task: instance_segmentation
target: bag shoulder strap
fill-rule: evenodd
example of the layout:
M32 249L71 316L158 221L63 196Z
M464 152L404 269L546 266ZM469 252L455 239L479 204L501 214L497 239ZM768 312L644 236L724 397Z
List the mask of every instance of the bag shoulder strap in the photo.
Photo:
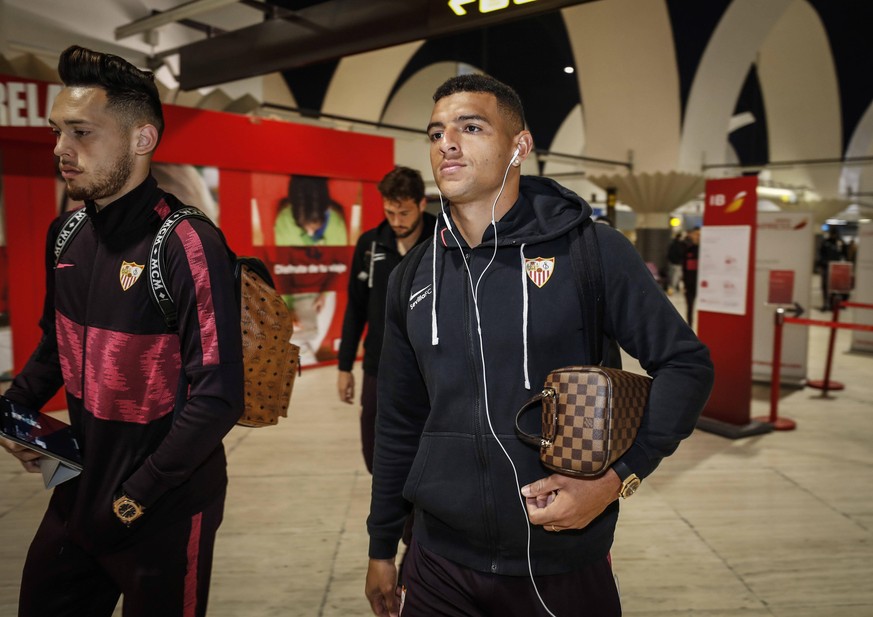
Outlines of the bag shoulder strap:
M597 223L589 218L570 232L570 251L577 289L582 301L583 317L585 328L585 333L592 362L600 362L603 356L603 343L604 299L605 291L599 247L596 232Z
M55 240L54 249L54 264L56 267L62 255L69 245L85 224L88 218L85 208L83 207L72 214L67 220L60 230Z
M167 278L165 264L166 242L173 229L183 220L190 218L196 218L204 220L215 226L208 216L195 207L185 206L172 212L165 218L152 242L149 255L148 274L150 296L163 315L166 324L170 330L176 330L178 325L178 317L175 305L166 282Z

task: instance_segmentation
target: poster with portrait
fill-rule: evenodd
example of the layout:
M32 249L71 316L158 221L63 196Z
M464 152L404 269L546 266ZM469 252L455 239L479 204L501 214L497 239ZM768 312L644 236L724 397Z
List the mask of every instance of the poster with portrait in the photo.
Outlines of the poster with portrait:
M348 283L348 265L351 261L354 244L361 232L363 187L362 181L335 179L317 176L256 173L252 175L252 237L255 255L269 265L275 284L295 317L295 329L292 341L301 347L301 365L310 365L337 359Z

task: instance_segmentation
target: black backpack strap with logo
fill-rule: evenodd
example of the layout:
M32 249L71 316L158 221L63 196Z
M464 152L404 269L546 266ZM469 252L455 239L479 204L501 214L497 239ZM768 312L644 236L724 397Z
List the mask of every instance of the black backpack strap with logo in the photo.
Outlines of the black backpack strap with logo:
M175 331L178 326L178 314L167 284L164 264L167 240L175 227L183 220L189 218L196 218L206 221L211 225L215 226L209 217L195 207L186 206L172 212L165 218L152 243L149 255L148 271L149 291L153 301L160 310L169 329Z
M72 214L67 220L61 228L55 240L54 247L54 265L57 266L61 256L85 224L88 218L85 208L83 207Z

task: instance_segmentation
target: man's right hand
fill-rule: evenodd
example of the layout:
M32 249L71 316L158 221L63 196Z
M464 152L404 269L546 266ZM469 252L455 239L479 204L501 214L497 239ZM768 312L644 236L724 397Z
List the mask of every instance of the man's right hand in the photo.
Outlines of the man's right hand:
M340 400L345 403L352 404L354 399L355 383L353 373L349 371L344 371L340 370L338 376L338 391Z
M365 594L375 615L379 617L399 617L397 581L398 574L394 559L383 560L377 559L370 559L366 579Z
M40 470L40 461L41 455L37 452L12 441L8 440L4 438L0 438L0 445L19 460L26 471L37 474Z

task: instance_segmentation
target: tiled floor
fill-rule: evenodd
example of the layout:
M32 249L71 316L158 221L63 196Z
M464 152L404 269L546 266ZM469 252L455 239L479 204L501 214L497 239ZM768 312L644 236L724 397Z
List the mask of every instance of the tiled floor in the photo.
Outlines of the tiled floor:
M620 579L625 616L699 615L704 616L853 617L873 615L873 362L872 356L847 353L849 337L844 331L838 335L833 376L847 386L825 400L817 390L783 390L779 412L797 421L797 429L733 441L697 430L624 506L612 555ZM217 617L356 617L370 614L362 593L368 543L365 528L370 482L359 453L357 409L337 402L334 367L306 370L296 386L289 419L276 428L256 430L236 428L228 438L230 485L226 516L217 542L210 615ZM22 560L48 497L38 476L24 474L10 456L0 458L0 615L14 615ZM810 378L821 378L828 331L813 328L809 352ZM769 387L755 386L753 416L769 413Z

